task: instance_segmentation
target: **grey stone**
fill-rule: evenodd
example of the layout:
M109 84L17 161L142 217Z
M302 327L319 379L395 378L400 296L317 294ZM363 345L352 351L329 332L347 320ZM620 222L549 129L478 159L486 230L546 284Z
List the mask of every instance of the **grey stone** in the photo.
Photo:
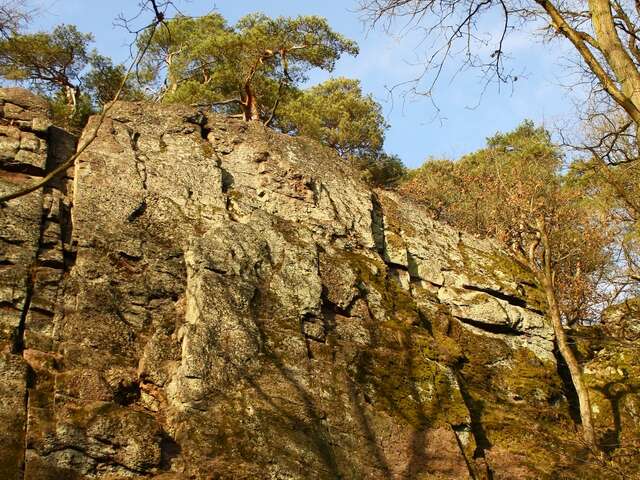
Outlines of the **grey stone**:
M48 186L46 190L8 203L0 212L0 292L3 350L0 393L3 441L2 478L177 479L300 479L477 478L490 467L495 478L541 478L543 471L579 471L577 478L599 478L592 465L574 465L549 451L549 439L579 459L577 435L570 427L571 416L553 354L553 333L544 316L544 301L532 278L492 242L473 238L428 219L422 210L391 192L370 190L346 162L313 141L282 135L265 127L177 106L117 103L69 174ZM36 135L17 128L0 131L8 161L48 152L48 166L58 165L74 151L76 139L44 122ZM0 90L5 112L23 117L44 118L44 104L21 91ZM29 179L0 167L0 191L13 191Z

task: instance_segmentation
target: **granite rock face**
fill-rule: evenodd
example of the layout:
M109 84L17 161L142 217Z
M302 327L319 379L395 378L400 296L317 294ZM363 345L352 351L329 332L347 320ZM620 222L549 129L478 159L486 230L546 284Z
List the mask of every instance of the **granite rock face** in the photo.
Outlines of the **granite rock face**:
M118 103L101 126L98 135L67 176L33 194L8 203L0 212L0 309L2 353L0 360L0 477L10 479L442 479L607 478L607 471L584 463L567 391L555 359L552 330L544 316L544 300L530 273L488 241L479 240L429 220L419 209L390 192L372 191L358 180L358 175L326 149L308 140L291 138L254 125L180 107ZM76 139L47 123L46 108L39 99L20 89L0 90L0 190L10 192L43 174L72 154ZM97 124L95 119L85 128L85 139Z

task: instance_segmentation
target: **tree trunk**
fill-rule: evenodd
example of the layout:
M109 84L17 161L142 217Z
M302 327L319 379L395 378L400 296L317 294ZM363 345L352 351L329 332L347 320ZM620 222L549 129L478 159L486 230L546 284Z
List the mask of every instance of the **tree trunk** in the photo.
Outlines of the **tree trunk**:
M77 106L77 100L78 88L68 85L64 87L64 88L67 105L72 108L71 115L76 112Z
M640 110L640 73L629 54L625 49L617 32L611 7L611 2L607 0L589 0L589 9L591 13L591 21L598 44L605 58L621 87L623 94L632 102L636 109Z
M566 331L562 323L562 317L555 290L553 269L551 263L551 247L544 219L539 219L537 227L539 232L543 255L542 268L531 265L537 273L544 290L549 309L549 316L551 320L559 352L568 366L572 382L576 390L578 398L583 437L586 443L591 447L597 447L595 431L593 425L589 393L584 381L582 369L574 353L569 344Z
M173 52L169 52L166 56L165 61L167 65L166 90L167 92L172 94L177 91L179 79L177 75L173 70L173 61L175 56L181 53L182 49Z
M245 121L260 121L260 114L259 107L257 99L249 86L245 86L245 99L242 105L243 115Z
M632 64L630 69L629 62L630 58L622 46L615 30L609 0L589 0L589 8L592 15L592 24L597 37L596 48L603 53L607 65L615 75L615 79L611 77L606 66L601 64L600 58L596 57L591 48L583 36L567 22L562 13L551 0L535 0L547 13L553 26L572 43L589 68L612 99L626 111L636 124L640 127L640 105L638 96L640 92L638 88L640 81L640 74ZM631 73L627 78L625 71Z
M173 74L169 68L166 79L167 85L167 87L166 91L171 94L175 93L177 91L178 83L177 79L174 73Z
M583 437L586 443L592 447L596 447L596 438L592 420L589 392L583 380L582 369L578 362L576 357L568 342L567 334L562 324L561 316L553 287L552 288L547 280L543 281L545 293L549 307L549 315L552 321L555 336L559 351L569 369L570 375L578 397Z

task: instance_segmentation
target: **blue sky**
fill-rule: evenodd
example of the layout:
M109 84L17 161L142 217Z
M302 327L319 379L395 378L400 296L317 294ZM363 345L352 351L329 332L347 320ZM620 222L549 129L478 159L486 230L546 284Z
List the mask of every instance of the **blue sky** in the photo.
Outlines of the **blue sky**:
M544 44L531 38L529 33L516 34L507 47L512 59L508 65L520 76L513 88L490 85L481 98L482 84L479 80L479 72L471 70L465 71L452 78L460 64L455 58L451 60L435 91L434 98L440 111L434 108L431 99L423 97L406 97L398 93L389 98L388 88L415 77L421 68L416 63L417 55L424 54L427 45L416 48L420 39L418 32L410 32L404 35L392 35L365 25L356 9L357 0L215 0L175 0L183 13L198 16L214 9L233 23L247 13L261 11L270 16L324 15L335 30L358 42L361 54L355 58L343 57L333 73L317 72L311 76L311 83L322 81L330 76L345 76L360 79L366 93L371 93L381 104L390 127L386 135L385 149L400 156L407 166L416 167L428 156L454 158L482 147L487 136L514 128L527 117L550 128L571 118L575 109L566 90L561 85L566 76L559 59L565 52L560 43ZM46 30L59 23L74 23L82 31L94 33L96 49L120 62L126 60L131 37L122 29L112 25L118 13L133 14L136 2L128 0L32 0L40 9L32 28L36 30Z

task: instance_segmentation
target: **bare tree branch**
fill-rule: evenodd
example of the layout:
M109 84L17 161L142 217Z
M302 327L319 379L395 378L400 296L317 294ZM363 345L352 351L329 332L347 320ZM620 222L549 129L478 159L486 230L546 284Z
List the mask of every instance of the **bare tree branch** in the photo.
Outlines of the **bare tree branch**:
M283 89L285 85L285 79L280 80L277 93L276 99L271 110L269 115L264 122L264 126L270 126L275 117L276 112L278 107L281 100Z
M145 28L151 29L151 33L147 42L142 48L140 48L128 67L112 102L103 107L102 111L98 116L93 129L88 137L79 147L76 152L67 160L50 172L42 179L20 190L4 195L0 197L0 207L6 207L6 202L26 195L35 191L41 188L65 172L73 165L77 159L92 143L97 137L99 131L107 115L121 96L127 82L133 71L137 66L145 54L149 46L156 28L164 22L164 15L159 16L155 16L153 21ZM148 0L154 7L154 13L157 8L155 0ZM168 5L172 2L166 2Z

